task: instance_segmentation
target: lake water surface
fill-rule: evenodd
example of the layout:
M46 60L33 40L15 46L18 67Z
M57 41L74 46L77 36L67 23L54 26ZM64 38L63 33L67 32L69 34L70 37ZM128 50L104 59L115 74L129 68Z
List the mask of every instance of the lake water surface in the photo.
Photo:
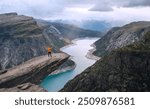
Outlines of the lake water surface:
M60 50L64 52L65 52L73 57L72 58L72 59L76 64L77 65L75 69L70 71L65 72L58 74L55 75L51 75L44 79L41 84L42 87L50 92L54 92L58 91L63 88L66 83L70 80L74 78L75 76L79 74L87 68L92 65L97 61L95 60L94 60L86 58L86 56L88 52L88 50L92 49L94 48L89 45L93 44L97 39L98 41L98 38L87 39L87 38L85 39L79 39L73 42L75 43L75 44L67 46L68 47L64 47Z

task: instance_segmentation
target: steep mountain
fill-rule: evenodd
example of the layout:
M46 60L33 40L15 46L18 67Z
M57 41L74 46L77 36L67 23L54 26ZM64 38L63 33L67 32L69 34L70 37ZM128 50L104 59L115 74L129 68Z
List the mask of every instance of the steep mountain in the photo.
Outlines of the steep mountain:
M143 32L139 32L144 36L140 36L139 35L140 39L139 41L124 47L113 50L109 53L103 57L92 66L87 69L82 73L75 77L73 80L69 81L61 91L82 91L86 92L91 91L98 91L102 92L109 91L122 91L120 92L129 91L134 91L132 92L139 91L150 91L150 26L148 29L147 27L145 34ZM142 30L145 31L145 30L146 29Z
M0 70L2 69L6 69L17 65L30 59L34 57L43 55L47 54L47 47L51 46L53 48L53 52L60 52L60 48L66 45L71 43L71 40L76 38L91 37L100 37L102 36L100 32L93 31L89 30L85 30L80 28L69 25L48 22L41 20L34 19L34 18L22 15L18 15L17 13L7 13L5 14L0 14L0 54L1 52L0 59Z
M103 56L107 53L113 50L114 49L120 48L130 44L132 43L140 40L148 30L147 28L150 27L150 22L146 21L141 21L139 22L134 22L126 25L122 27L117 27L113 28L105 35L99 40L95 42L96 48L98 50L93 53L98 56Z
M12 67L28 60L34 57L46 54L47 53L46 49L48 48L46 47L52 46L53 47L53 51L56 52L60 49L59 48L67 44L64 40L62 40L57 36L56 36L52 33L48 32L49 28L40 27L37 23L35 19L31 17L21 15L17 15L17 13L8 13L4 14L0 14L0 57L0 69L3 69Z

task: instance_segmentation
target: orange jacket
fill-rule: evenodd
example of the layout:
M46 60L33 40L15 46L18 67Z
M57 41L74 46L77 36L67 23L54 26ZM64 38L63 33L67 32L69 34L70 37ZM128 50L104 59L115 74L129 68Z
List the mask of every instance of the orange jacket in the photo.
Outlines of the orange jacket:
M49 52L53 51L51 50L53 49L49 47L47 50Z

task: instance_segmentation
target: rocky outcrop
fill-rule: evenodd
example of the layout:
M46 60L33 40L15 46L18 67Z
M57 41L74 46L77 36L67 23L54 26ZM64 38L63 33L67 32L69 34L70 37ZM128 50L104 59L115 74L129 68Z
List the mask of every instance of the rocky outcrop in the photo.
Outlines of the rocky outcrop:
M41 81L52 72L59 68L62 64L68 60L69 56L66 54L62 53L52 54L53 57L51 58L46 55L47 56L42 56L34 58L20 65L13 68L7 69L5 73L1 74L0 75L0 88L5 88L6 90L11 88L12 89L16 88L17 86L22 84L29 83L36 84L36 85L40 84Z
M111 51L110 53L106 55L98 61L92 66L87 69L82 73L75 77L73 80L69 81L61 91L78 91L87 92L92 91L96 92L98 91L103 92L107 91L107 92L111 91L112 92L116 91L123 92L127 91L128 92L133 91L131 92L144 91L150 91L150 29L149 27L149 32L146 33L141 40L125 47Z
M25 83L11 88L2 88L1 87L0 92L46 92L46 90L42 88L38 85L33 84L29 83Z
M122 27L116 27L112 29L104 36L99 40L95 42L96 48L97 49L94 53L94 55L101 56L99 57L103 56L114 49L120 48L128 45L140 40L149 29L148 29L150 26L150 22L146 21L142 21L140 22L134 22L126 25Z
M61 65L60 65L58 69L51 73L50 75L53 75L63 73L68 71L73 70L76 68L76 63L70 59L68 59L68 60Z
M39 26L34 18L26 16L21 15L17 15L17 13L9 13L7 14L0 14L0 57L0 70L2 69L6 69L20 64L34 57L45 55L47 52L47 47L51 46L52 48L53 46L53 52L58 52L60 47L61 47L67 44L66 42L62 40L58 37L51 33L48 33L48 29L50 28L44 28Z
M88 58L93 60L97 60L96 61L100 59L101 58L95 55L92 54L96 51L96 46L93 44L90 46L94 48L90 50L89 50L86 56Z

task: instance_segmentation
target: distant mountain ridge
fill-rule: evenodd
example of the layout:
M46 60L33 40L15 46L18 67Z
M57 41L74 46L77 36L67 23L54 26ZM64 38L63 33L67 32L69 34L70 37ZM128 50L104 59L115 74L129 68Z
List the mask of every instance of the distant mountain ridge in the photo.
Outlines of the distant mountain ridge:
M65 37L69 38L70 39L80 38L91 37L91 38L96 37L102 37L103 35L103 33L98 31L89 30L87 29L88 30L81 28L77 27L77 26L65 24L53 22L51 22L49 23L55 27L55 28L59 30L59 33Z

